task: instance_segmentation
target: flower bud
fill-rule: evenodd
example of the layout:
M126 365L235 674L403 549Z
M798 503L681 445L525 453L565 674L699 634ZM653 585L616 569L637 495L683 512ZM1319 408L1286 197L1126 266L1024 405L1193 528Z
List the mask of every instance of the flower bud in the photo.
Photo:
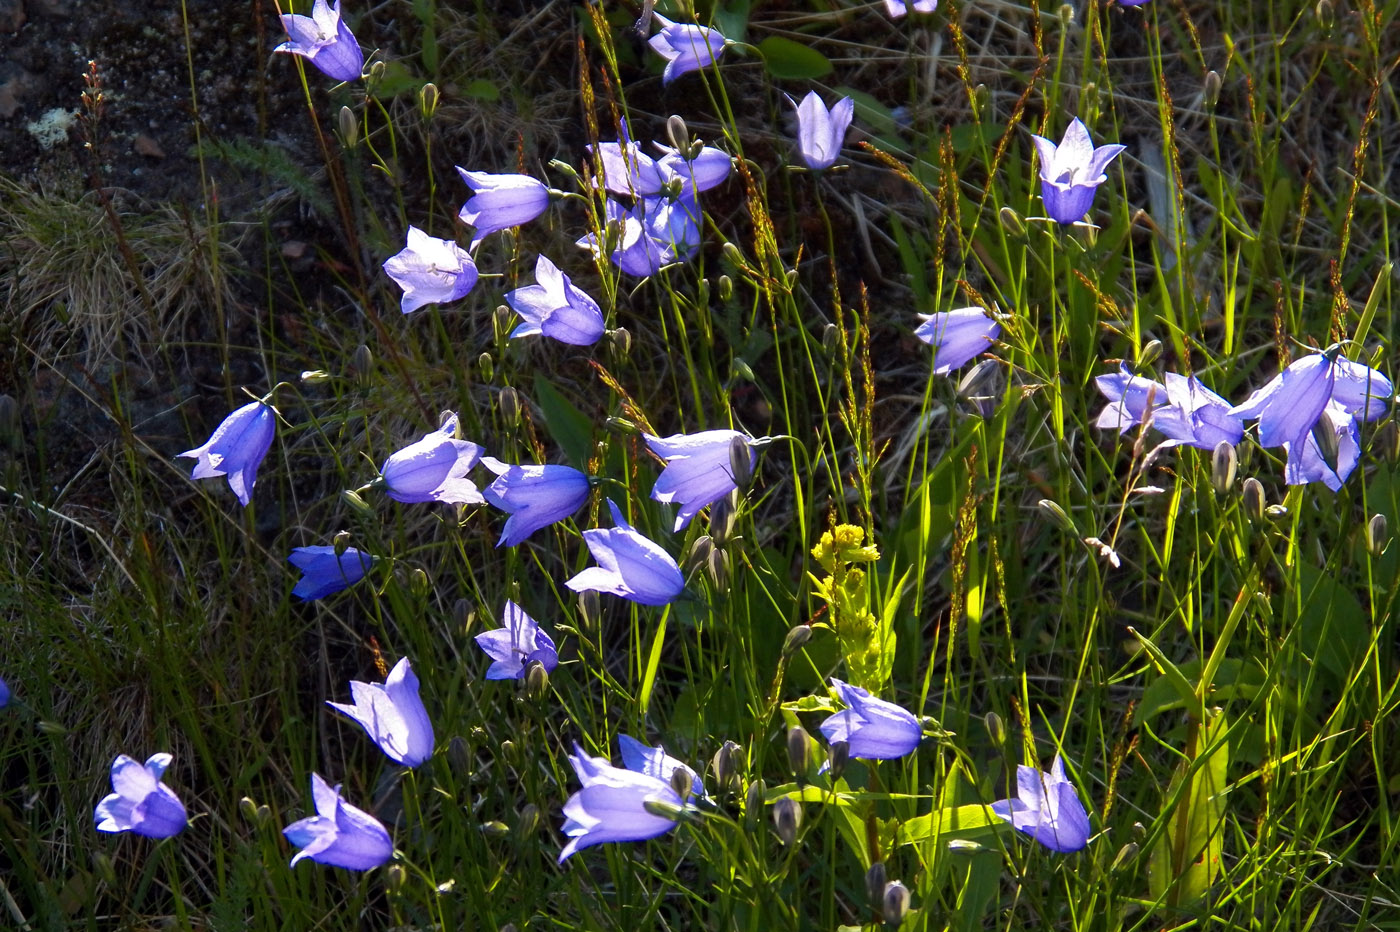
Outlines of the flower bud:
M373 63L368 73L367 82L373 84L377 84L383 80L387 67L384 60L378 60Z
M1288 507L1282 504L1275 504L1268 506L1265 510L1265 516L1272 521L1281 521L1286 518L1290 513Z
M695 540L691 547L686 560L685 575L688 576L708 565L710 554L714 547L712 538L707 535L702 535Z
M1008 206L1003 206L998 214L998 220L1003 230L1011 237L1017 240L1024 239L1026 235L1026 227L1023 219L1017 211Z
M1110 872L1115 872L1129 865L1139 852L1139 845L1135 842L1129 842L1121 847L1110 867Z
M834 355L840 346L840 331L834 323L828 323L823 330L822 337L822 342L823 348L828 355Z
M508 825L502 821L498 820L491 820L484 823L480 826L480 830L489 837L496 838L502 838L509 835L510 829Z
M110 886L115 886L117 882L116 874L112 858L105 851L99 851L94 853L92 860L94 869L103 882ZM23 929L29 926L22 926Z
M1325 38L1330 34L1335 25L1335 10L1330 0L1318 0L1314 11L1320 30Z
M1368 552L1375 557L1381 556L1387 548L1389 543L1387 520L1384 514L1378 513L1371 517L1366 529L1366 544Z
M245 796L239 800L238 809L241 815L250 822L256 825L258 806L251 797Z
M494 338L498 341L507 337L510 331L514 312L509 306L503 304L496 307L492 315L492 321Z
M683 800L687 799L694 791L693 777L687 768L677 767L672 771L669 781L672 790Z
M720 592L726 592L728 588L731 561L728 553L716 547L710 553L708 565L709 574L716 590Z
M611 352L616 360L624 360L629 356L632 342L630 332L625 328L618 328L607 333L607 338Z
M458 735L451 738L448 744L447 753L448 764L454 773L463 778L471 773L471 757L467 740L463 737Z
M885 887L882 906L882 913L888 929L898 929L909 912L910 894L908 890L901 882L896 880L891 882Z
M729 275L723 274L718 277L718 293L721 301L725 303L729 302L732 298L733 292L733 282Z
M786 658L790 657L803 647L812 639L812 628L806 624L799 624L790 629L785 637L782 649L782 656Z
M358 120L353 110L348 106L342 106L338 114L338 128L342 143L346 148L351 149L355 148L359 141Z
M849 761L849 744L845 741L837 741L830 745L828 755L828 769L833 783L841 778Z
M1222 495L1227 494L1233 486L1237 471L1238 459L1234 446L1227 441L1222 440L1216 446L1212 454L1211 469L1211 483L1217 494Z
M773 818L776 832L785 845L790 847L795 843L802 820L802 807L796 800L789 796L784 796L775 803L773 810Z
M617 416L612 416L605 419L605 427L609 430L622 436L637 435L641 433L641 429L632 420Z
M1209 70L1203 79L1202 96L1203 107L1208 111L1214 111L1218 102L1222 86L1222 80L1220 74L1214 70Z
M812 740L806 731L798 724L788 729L787 736L787 750L791 767L799 786L804 786L807 781L806 776L810 763L810 747Z
M1153 339L1142 346L1135 362L1134 367L1137 372L1145 371L1153 366L1163 353L1163 343L1159 340Z
M41 733L52 736L63 736L68 733L68 729L60 723L50 720L42 720L38 722L37 727Z
M374 510L358 491L346 489L341 492L342 501L361 517L369 518L374 516Z
M1388 420L1377 429L1373 435L1372 444L1377 453L1392 463L1400 461L1400 426L1393 420Z
M476 621L476 612L474 604L465 598L459 598L453 604L453 618L455 627L464 637L469 635Z
M508 427L516 425L519 419L521 406L518 391L512 386L506 386L501 391L498 397L498 405L503 420Z
M515 829L517 836L522 839L527 839L536 833L542 821L540 812L537 806L528 802L517 814Z
M712 758L712 766L718 790L722 792L731 792L737 790L739 786L739 769L741 762L739 755L740 746L734 742L726 740Z
M440 93L436 84L430 82L423 85L419 94L420 111L425 119L432 119L440 102Z
M866 893L871 906L877 909L883 909L884 893L888 881L886 865L881 861L876 861L871 864L865 876Z
M784 277L786 285L786 289L789 293L795 289L799 275L799 271L795 268L787 271Z
M1242 485L1241 494L1242 507L1247 517L1252 521L1257 522L1262 521L1265 513L1265 493L1262 485L1254 476L1245 479Z
M1058 9L1058 17L1064 27L1073 23L1075 11L1072 4L1064 3Z
M732 242L726 241L721 248L723 258L736 267L743 267L745 264L743 255L739 247Z
M349 546L351 541L351 535L346 531L342 530L335 534L333 541L333 552L337 558L341 557L345 553Z
M547 695L549 688L549 674L542 662L538 660L531 660L525 667L525 677L526 695L533 700L538 700Z
M702 278L696 283L695 288L694 306L699 310L705 310L709 308L710 286L707 280Z
M408 586L411 593L418 599L425 599L431 591L431 584L428 574L421 568L412 568L408 574Z
M733 376L749 382L756 382L757 380L751 366L741 358L735 356L731 362L731 371Z
M385 889L391 893L397 893L404 887L407 877L406 871L403 865L395 863L388 866L384 873L384 881Z
M19 449L22 433L19 406L16 400L8 394L0 394L0 447L15 450Z
M1061 506L1048 499L1042 499L1036 503L1040 514L1067 532L1078 536L1078 532L1069 516Z
M972 102L975 117L979 120L986 121L991 118L991 93L989 87L984 83L980 83L973 89Z
M710 517L709 526L710 534L718 546L723 546L731 540L736 520L737 502L737 494L731 491L710 505Z
M1006 732L1004 723L1000 716L994 711L989 711L984 717L984 723L993 744L1000 746L1006 741Z
M479 355L477 362L479 370L483 381L491 381L494 371L494 364L492 356L489 352L484 352Z
M299 379L302 383L310 385L320 384L331 380L332 376L326 370L319 369L315 370L305 370L300 373Z
M647 813L678 822L685 816L684 806L679 806L665 799L648 798L643 801L643 808Z
M1336 472L1340 449L1339 442L1334 423L1325 409L1313 424L1311 435L1323 460L1332 471Z
M766 785L762 778L757 778L750 782L747 791L745 801L745 812L746 820L755 820L763 808L766 791Z
M601 603L599 593L595 590L588 590L579 594L578 609L580 627L584 630L590 630L597 627L601 619Z
M732 478L739 489L747 489L752 479L753 469L752 447L748 439L741 436L736 436L730 441L729 460Z
M373 371L373 354L367 345L359 344L351 356L350 367L351 373L361 389L368 389L371 383Z

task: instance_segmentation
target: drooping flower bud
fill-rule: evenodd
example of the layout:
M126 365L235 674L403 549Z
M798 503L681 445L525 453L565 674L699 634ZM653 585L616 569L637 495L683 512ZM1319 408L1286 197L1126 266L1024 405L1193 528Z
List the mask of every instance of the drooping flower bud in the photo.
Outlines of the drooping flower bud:
M789 796L784 796L775 803L773 811L773 818L776 832L785 845L790 847L795 843L802 820L803 813L801 805L796 800Z
M1212 464L1211 479L1212 485L1217 494L1223 495L1228 493L1233 486L1237 471L1238 459L1234 446L1227 441L1221 440L1216 446L1212 454Z

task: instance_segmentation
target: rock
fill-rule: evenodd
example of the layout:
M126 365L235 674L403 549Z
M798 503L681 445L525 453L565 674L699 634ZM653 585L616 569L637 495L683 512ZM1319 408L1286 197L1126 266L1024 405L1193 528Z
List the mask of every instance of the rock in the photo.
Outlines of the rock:
M140 155L156 159L165 159L165 153L157 140L146 134L142 133L136 135L133 140L133 149Z
M14 116L24 103L24 99L33 88L33 76L22 68L9 62L0 62L0 118L8 119Z

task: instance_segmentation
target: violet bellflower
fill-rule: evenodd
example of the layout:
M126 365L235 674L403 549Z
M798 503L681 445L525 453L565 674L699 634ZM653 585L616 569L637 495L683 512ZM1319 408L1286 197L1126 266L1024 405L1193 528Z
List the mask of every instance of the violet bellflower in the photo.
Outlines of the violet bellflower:
M254 401L236 410L226 417L202 446L180 453L179 457L195 458L197 462L192 474L192 479L199 479L226 476L229 486L244 506L248 505L260 465L271 445L276 425L276 415L272 407L260 401Z
M1068 853L1084 849L1092 832L1088 815L1073 783L1066 778L1062 759L1056 755L1050 773L1044 773L1031 766L1019 765L1017 769L1017 796L995 802L990 806L996 814L1053 852Z
M1167 372L1165 384L1133 374L1125 364L1118 373L1096 377L1096 387L1109 400L1096 422L1100 429L1117 429L1120 434L1150 418L1151 426L1168 437L1161 446L1189 445L1211 451L1221 442L1237 444L1243 435L1242 419L1231 411L1230 404L1194 377Z
M479 633L473 640L493 661L485 675L487 680L524 679L528 664L538 661L547 673L552 673L558 665L557 648L551 637L513 601L508 600L503 611L503 627Z
M10 688L3 678L4 677L0 677L0 709L4 709L9 704L12 694Z
M1096 420L1096 425L1099 429L1116 430L1121 434L1142 423L1150 411L1154 413L1168 403L1166 386L1154 380L1137 375L1125 364L1120 364L1119 372L1095 377L1095 383L1098 390L1109 401Z
M458 216L463 222L476 228L470 248L474 251L483 239L492 232L523 225L537 218L548 208L550 201L549 189L541 182L531 176L511 173L499 174L464 170L460 166L456 169L474 194L461 209Z
M933 13L937 7L937 0L914 0L913 4L907 4L901 0L884 0L887 14L893 18L899 18L908 14L911 5L914 11L924 13Z
M535 284L515 289L505 294L506 303L524 320L510 333L510 339L541 334L570 345L585 346L594 344L605 332L605 319L597 302L579 288L547 258L541 254L537 259Z
M626 522L616 504L609 499L608 503L616 526L611 529L591 529L583 532L584 539L597 565L586 568L564 584L574 592L595 591L612 594L645 605L657 606L668 604L680 595L684 587L684 578L676 562L661 547L638 532Z
M1358 431L1355 418L1344 406L1335 400L1330 400L1313 427L1303 438L1302 442L1288 441L1283 444L1287 455L1285 470L1285 483L1291 485L1300 485L1320 481L1334 492L1339 490L1359 462L1360 450ZM1331 432L1335 449L1330 459L1318 444L1318 434L1323 431Z
M280 18L289 40L277 46L273 51L300 55L329 77L339 81L352 81L361 77L363 54L353 34L341 17L340 0L335 0L333 5L324 0L315 0L310 16L284 13Z
M680 503L673 530L679 533L705 507L726 495L737 487L731 464L731 450L737 440L748 445L749 467L751 472L758 458L751 439L736 430L720 429L687 434L677 434L666 438L644 435L650 451L668 462L654 485L650 497L663 504Z
M482 450L479 445L455 438L459 417L453 412L438 430L427 433L421 439L391 455L380 471L389 497L403 503L439 502L449 504L480 504L485 501L476 485L466 475L480 458Z
M497 475L497 479L483 490L484 499L494 507L509 514L497 546L516 546L538 530L572 515L587 501L590 490L589 478L578 470L562 465L510 465L486 456L481 463Z
M384 825L370 814L344 802L340 795L341 786L330 787L319 774L312 772L311 789L317 815L301 819L286 827L282 832L288 841L301 849L290 861L292 867L305 858L326 865L361 871L384 865L393 855L393 843Z
M614 194L639 197L686 196L693 198L701 192L716 186L727 178L731 168L731 157L715 147L703 146L690 158L675 148L652 143L662 155L654 158L642 152L639 144L630 139L627 125L624 120L619 127L619 140L587 147L598 159L601 175L595 182Z
M845 96L829 110L815 91L809 91L800 104L788 97L788 101L795 107L798 122L797 139L799 154L807 167L817 172L831 167L838 157L847 131L853 117L854 99Z
M847 708L827 718L820 726L820 730L829 743L847 742L850 757L860 759L892 759L905 756L917 748L923 737L923 728L918 718L898 705L873 697L866 689L850 685L832 677L831 682L839 698Z
M160 780L172 760L170 753L157 753L148 758L144 765L124 754L117 757L111 768L111 781L114 792L101 800L95 808L94 816L97 831L116 833L129 831L135 834L158 839L168 838L180 832L187 824L186 810L177 795Z
M669 782L647 773L614 767L606 759L590 756L576 742L575 752L568 757L583 787L567 800L563 808L566 820L562 830L570 839L560 853L558 861L562 862L579 850L602 843L640 841L662 836L675 828L678 818L685 810L685 803ZM660 813L657 809L674 811L675 817Z
M1336 401L1348 414L1365 422L1382 416L1394 391L1392 382L1380 372L1340 356L1340 346L1335 345L1324 352L1310 355L1292 363L1243 403L1231 409L1231 413L1246 419L1259 419L1259 444L1267 448L1289 443L1301 445L1330 401Z
M287 560L302 571L303 575L292 591L292 595L304 601L316 600L344 589L360 581L377 560L374 556L362 552L352 547L346 548L338 558L333 546L315 545L295 548Z
M663 85L667 85L681 75L716 63L729 41L717 29L693 24L678 24L657 13L653 13L654 17L661 25L661 30L649 39L650 48L667 61L663 76Z
M643 198L630 209L611 199L605 202L605 225L610 229L603 236L610 241L615 234L614 248L609 257L613 264L629 274L641 277L652 275L665 266L691 257L697 252L700 240L700 212L697 204L692 198L682 197L671 200L659 198ZM597 254L600 250L598 237L590 232L575 243Z
M1046 138L1036 135L1031 136L1040 157L1040 174L1043 202L1050 218L1062 224L1070 224L1081 220L1091 207L1097 187L1108 179L1104 169L1127 147L1115 144L1094 148L1088 129L1079 118L1074 118L1058 146Z
M434 746L434 732L425 708L419 696L419 681L412 669L408 658L404 657L392 668L384 683L349 682L353 703L345 704L327 701L327 705L347 715L363 727L369 736L390 759L407 767L417 767L432 757Z
M915 336L935 348L933 375L946 375L988 349L1001 332L1000 324L979 307L967 307L925 316L924 322L915 329Z
M382 269L402 288L401 312L408 314L428 304L440 304L458 300L470 292L478 280L478 270L469 253L454 242L430 236L416 226L409 226L405 249L385 261Z
M653 748L625 734L618 734L619 749L626 769L638 773L642 773L666 782L674 788L673 775L678 771L689 777L689 795L704 796L704 787L699 775L685 763L666 754L663 747Z

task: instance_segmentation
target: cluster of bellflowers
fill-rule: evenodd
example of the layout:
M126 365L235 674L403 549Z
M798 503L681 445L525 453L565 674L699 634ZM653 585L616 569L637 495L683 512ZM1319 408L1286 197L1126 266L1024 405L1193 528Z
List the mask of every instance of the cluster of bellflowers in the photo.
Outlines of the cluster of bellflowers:
M1232 406L1192 377L1168 374L1161 383L1124 370L1096 382L1109 402L1097 420L1101 429L1157 429L1168 444L1213 448L1241 441L1246 420L1257 420L1260 445L1285 448L1289 483L1319 481L1338 489L1360 457L1356 425L1382 416L1394 391L1388 378L1332 349L1296 361L1241 405ZM668 144L635 142L625 121L616 140L590 147L591 183L604 196L602 227L577 243L631 275L645 277L694 256L702 242L700 195L728 179L731 156L690 138L679 120L672 120ZM403 505L491 506L506 515L496 546L521 546L536 532L577 514L601 479L562 465L505 463L460 436L460 418L447 411L437 427L388 457L370 482L349 494L354 502L375 491ZM592 845L659 838L713 803L699 775L687 764L628 735L618 735L622 768L576 744L569 758L581 787L565 802L561 862ZM564 194L530 176L458 169L471 194L458 216L473 231L467 247L410 226L404 249L384 262L384 272L402 289L402 313L462 299L480 282L474 256L488 235L533 222ZM748 482L768 439L725 429L643 439L663 467L650 493L653 501L675 506L674 533ZM638 532L610 498L611 525L581 532L594 563L564 582L572 591L610 594L646 606L668 606L685 592L686 576L665 547ZM409 659L404 657L378 682L350 682L350 701L327 704L362 728L388 759L407 770L421 766L436 754L434 730ZM390 830L313 771L310 794L315 813L286 826L284 835L298 850L293 858L354 870L377 868L395 857ZM915 753L927 735L924 721L900 706L833 677L829 691L840 708L820 723L833 780L846 760L889 761ZM1047 773L1030 764L1018 767L1015 794L989 808L1018 831L1056 853L1080 851L1092 836L1089 814L1058 753ZM1094 146L1088 128L1076 117L1059 142L1033 137L1047 219L1059 225L1082 224L1122 145ZM536 258L535 282L505 294L520 321L509 338L543 336L574 346L593 346L606 332L606 315L551 258ZM157 752L143 764L121 754L111 768L112 791L93 813L98 830L168 839L189 821L182 801L162 780L172 755ZM196 460L193 479L224 477L242 506L247 506L279 419L269 394L231 412L204 444L178 455ZM513 601L505 603L499 627L477 635L488 679L545 682L561 661L554 638ZM275 50L299 56L336 81L361 78L365 58L336 3L315 0L310 14L281 17L289 39ZM927 315L914 333L933 348L932 373L946 376L997 345L1002 320L985 308L968 307ZM337 539L336 544L298 547L287 558L301 573L291 593L303 601L325 598L361 581L380 560ZM819 172L835 167L855 112L851 97L829 106L813 91L797 103L795 153L808 170ZM717 64L730 42L714 27L677 23L655 14L659 29L648 44L666 61L663 83ZM739 746L727 741L715 755L715 780L728 789L736 773ZM789 844L797 836L796 799L784 798L774 810L779 834ZM890 17L934 13L937 0L884 0ZM896 882L885 887L886 900L908 902L908 891ZM483 488L470 477L478 465L495 477ZM807 737L788 743L794 758L806 753ZM0 680L0 708L9 701L9 689Z

